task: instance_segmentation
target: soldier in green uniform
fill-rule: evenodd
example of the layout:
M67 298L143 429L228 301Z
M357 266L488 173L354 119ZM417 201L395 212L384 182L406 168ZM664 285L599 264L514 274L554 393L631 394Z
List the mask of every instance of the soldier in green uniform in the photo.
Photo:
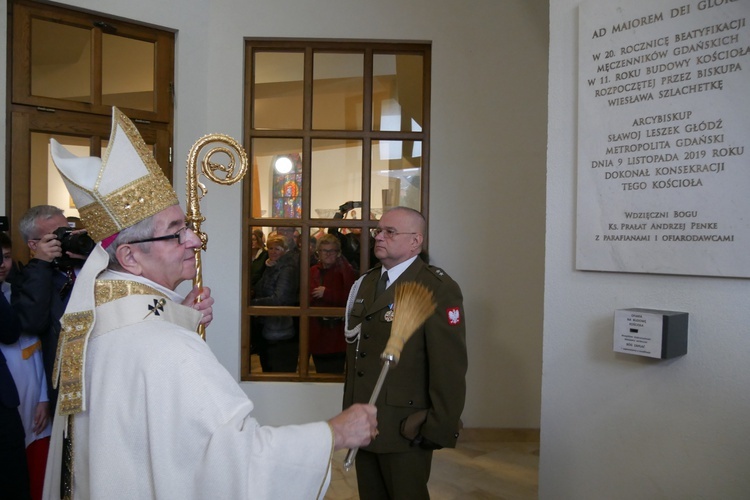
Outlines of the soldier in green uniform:
M376 402L378 410L378 435L368 446L360 450L355 461L360 499L414 499L429 498L427 484L429 477L433 450L455 446L459 431L459 423L465 400L465 377L467 366L465 323L462 295L459 285L441 269L429 265L419 258L427 224L419 211L404 207L395 207L384 214L375 230L375 254L381 263L363 276L353 287L347 307L347 369L343 407L368 402L381 370L380 356L388 340L393 319L398 312L393 310L395 284L412 281L421 283L433 292L437 306L435 311L407 342L396 366L390 370Z

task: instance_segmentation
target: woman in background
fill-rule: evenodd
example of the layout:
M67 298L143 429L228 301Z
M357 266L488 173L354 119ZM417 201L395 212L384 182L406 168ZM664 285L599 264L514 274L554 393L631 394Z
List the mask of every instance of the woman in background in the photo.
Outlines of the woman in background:
M274 235L268 237L267 246L268 256L263 274L257 284L251 304L257 306L283 306L296 305L299 300L299 291L296 265L292 259L293 255L288 254L287 240L283 236ZM298 352L299 348L296 329L291 316L259 316L254 325L260 329L261 337L256 339L259 343L255 350L259 355L263 372L296 372Z
M346 259L342 257L340 240L332 234L325 234L318 240L316 248L317 263L311 267L309 280L310 296L310 306L315 307L345 307L349 291L356 278L356 272ZM343 373L344 367L346 346L343 317L311 317L309 331L309 347L317 373Z

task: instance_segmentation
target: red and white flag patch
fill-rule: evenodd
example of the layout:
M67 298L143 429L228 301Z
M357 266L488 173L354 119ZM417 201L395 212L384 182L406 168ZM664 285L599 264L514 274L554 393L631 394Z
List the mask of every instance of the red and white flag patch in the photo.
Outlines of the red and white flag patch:
M451 307L446 310L448 323L451 325L456 325L460 324L461 320L460 310L459 307Z

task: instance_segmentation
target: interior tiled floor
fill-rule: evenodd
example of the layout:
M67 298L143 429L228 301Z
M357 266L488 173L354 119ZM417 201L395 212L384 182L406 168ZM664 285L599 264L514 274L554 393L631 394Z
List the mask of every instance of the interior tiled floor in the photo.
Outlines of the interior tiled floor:
M530 500L538 499L538 473L539 451L538 431L514 431L465 429L456 448L436 451L433 456L431 478L428 485L432 500L485 499ZM343 466L346 450L335 452L331 484L325 498L331 500L357 499L356 472L344 472Z

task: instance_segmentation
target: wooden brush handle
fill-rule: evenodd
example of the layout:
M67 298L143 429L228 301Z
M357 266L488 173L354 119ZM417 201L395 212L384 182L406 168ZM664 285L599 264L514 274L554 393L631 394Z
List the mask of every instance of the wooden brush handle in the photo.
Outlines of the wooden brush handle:
M381 370L380 374L372 393L369 402L370 405L374 405L378 397L391 364L390 360L386 359ZM359 448L357 447L349 450L344 461L344 467L345 471L349 471L353 465Z

